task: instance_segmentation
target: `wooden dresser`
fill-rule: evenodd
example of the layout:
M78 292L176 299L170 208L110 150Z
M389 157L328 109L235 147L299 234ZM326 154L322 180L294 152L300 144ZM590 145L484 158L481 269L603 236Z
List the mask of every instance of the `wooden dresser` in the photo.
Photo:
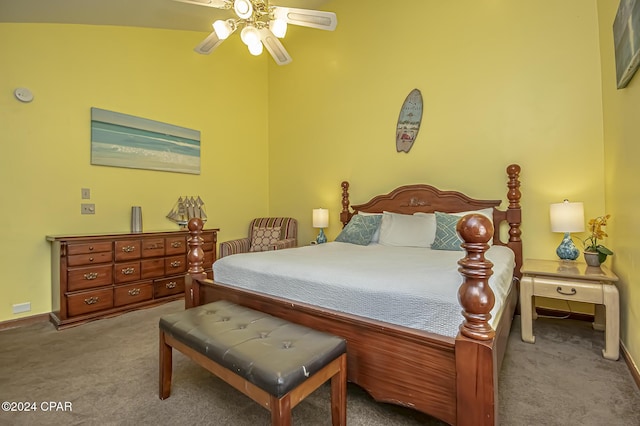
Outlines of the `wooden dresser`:
M155 305L184 297L185 276L187 269L188 231L158 232L72 236L46 236L52 244L52 304L51 321L60 329L77 325L93 320L148 306ZM217 228L203 231L205 258L204 267L208 275L212 278L212 266L216 256Z

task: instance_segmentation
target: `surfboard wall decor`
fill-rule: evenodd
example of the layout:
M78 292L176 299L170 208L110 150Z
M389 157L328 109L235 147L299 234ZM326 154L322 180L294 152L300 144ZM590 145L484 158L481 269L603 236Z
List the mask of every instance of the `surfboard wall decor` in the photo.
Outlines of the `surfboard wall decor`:
M423 101L421 93L418 89L413 89L406 98L401 108L398 120L396 132L396 144L397 152L403 152L408 153L414 143L420 128L423 110Z

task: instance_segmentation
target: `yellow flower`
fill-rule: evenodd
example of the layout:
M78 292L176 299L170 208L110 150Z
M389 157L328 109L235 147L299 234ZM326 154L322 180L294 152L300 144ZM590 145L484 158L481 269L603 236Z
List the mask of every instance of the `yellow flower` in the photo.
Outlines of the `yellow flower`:
M611 217L610 213L606 215L597 217L588 221L588 230L590 234L583 242L585 251L597 252L602 262L605 260L607 255L613 255L613 252L597 242L609 235L603 229L607 224L607 220Z

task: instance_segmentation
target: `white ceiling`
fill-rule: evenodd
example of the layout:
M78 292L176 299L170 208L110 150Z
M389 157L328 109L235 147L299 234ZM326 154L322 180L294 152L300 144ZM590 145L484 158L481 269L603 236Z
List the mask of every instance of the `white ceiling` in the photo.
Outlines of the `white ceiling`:
M204 6L183 3L172 0L0 0L0 22L41 23L61 23L128 26L145 27L209 32L213 30L211 26L214 20L228 17L230 12ZM272 4L282 6L324 10L322 6L328 0L274 0Z

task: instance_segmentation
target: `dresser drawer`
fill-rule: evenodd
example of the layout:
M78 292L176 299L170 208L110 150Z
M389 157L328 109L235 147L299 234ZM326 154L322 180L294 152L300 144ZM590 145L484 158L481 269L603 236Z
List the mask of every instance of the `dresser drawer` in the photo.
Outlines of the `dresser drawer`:
M155 278L165 276L165 263L164 258L157 258L155 259L147 259L141 261L141 279Z
M139 280L141 276L140 269L140 262L129 262L127 263L119 263L114 266L114 277L115 283L122 283L134 281Z
M68 244L66 251L69 256L81 254L87 254L101 252L110 252L112 249L112 244L111 240L106 242L85 243L77 244Z
M88 254L84 254L72 255L67 257L67 264L69 267L85 265L97 264L104 263L108 263L112 262L113 258L112 251L108 250L110 251L92 253Z
M176 274L185 273L187 269L186 266L186 256L174 256L165 258L165 275L172 275Z
M143 239L141 244L142 248L141 252L143 258L156 257L165 255L165 238L154 238L152 239Z
M111 264L106 264L106 265L81 268L68 269L67 274L67 291L74 291L98 287L113 284L113 270Z
M187 251L186 236L182 236L180 237L171 237L165 238L166 249L165 252L166 255L170 255L185 254Z
M157 298L178 294L184 293L185 278L181 276L182 277L177 277L158 280L154 280L154 297Z
M598 283L593 283L570 281L565 282L557 279L547 279L539 277L533 277L533 295L538 296L556 298L599 304L603 304L602 284Z
M153 299L153 282L147 282L118 286L114 290L114 304L116 307Z
M97 290L79 293L67 296L67 311L69 316L74 316L98 311L111 308L113 307L113 290L109 288L107 289Z
M141 257L141 240L120 240L115 242L114 246L115 256L115 260L117 261L137 259Z

